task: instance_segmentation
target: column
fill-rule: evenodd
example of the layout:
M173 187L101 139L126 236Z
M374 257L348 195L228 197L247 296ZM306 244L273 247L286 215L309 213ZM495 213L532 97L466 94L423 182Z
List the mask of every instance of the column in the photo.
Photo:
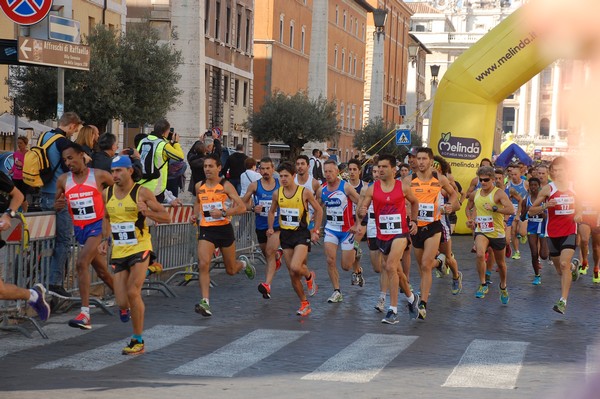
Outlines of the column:
M557 137L558 135L559 104L560 82L560 76L561 72L560 61L556 61L553 66L552 87L552 102L550 123L549 136L552 137Z
M529 135L529 130L527 127L527 122L528 96L528 92L527 88L529 83L526 83L521 86L519 93L519 104L517 124L513 132L519 135Z
M369 119L373 120L378 117L383 117L384 64L384 40L385 34L383 31L379 32L375 31L373 35L374 43L373 48L372 68L369 107Z
M314 0L313 5L310 52L308 84L308 94L310 98L315 99L321 96L327 99L327 81L328 69L327 65L328 55L328 0Z
M538 73L531 81L531 101L530 108L529 131L529 136L534 137L539 136L539 107L540 85L540 77Z

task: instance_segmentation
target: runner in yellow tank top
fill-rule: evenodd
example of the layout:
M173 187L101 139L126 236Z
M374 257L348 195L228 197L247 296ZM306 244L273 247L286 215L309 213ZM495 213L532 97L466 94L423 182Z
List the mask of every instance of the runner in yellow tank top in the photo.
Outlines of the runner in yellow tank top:
M418 229L417 234L412 236L412 242L416 259L419 266L421 281L420 289L419 318L425 320L427 303L432 281L432 271L438 264L436 257L439 247L443 227L440 221L443 212L448 213L459 209L457 194L445 176L434 171L432 167L433 153L430 148L422 147L417 149L416 160L418 169L404 179L403 184L410 186L413 193L418 200L418 216L417 221ZM440 206L441 191L443 188L450 198L446 204ZM456 266L453 271L453 278L461 284L462 276Z
M506 240L504 234L504 215L510 215L514 213L514 206L505 192L494 186L495 171L492 167L484 166L479 168L477 174L482 187L470 194L466 208L467 226L475 231L475 243L477 258L477 267L481 284L476 293L476 298L483 298L490 291L485 278L486 265L485 256L487 249L491 246L500 276L500 298L503 305L508 303L509 297L506 285L507 277L507 271L505 261Z
M150 260L153 256L151 238L144 219L149 218L159 223L167 223L171 221L170 216L151 191L134 183L132 178L133 168L129 156L118 156L113 159L111 166L111 172L115 185L104 190L103 194L106 204L106 208L103 231L104 238L99 248L101 253L106 254L108 238L112 236L112 250L111 263L114 274L114 291L117 304L120 309L120 315L121 321L126 322L131 318L133 326L133 334L130 344L121 350L123 355L140 354L144 352L143 328L145 307L141 295L141 290Z

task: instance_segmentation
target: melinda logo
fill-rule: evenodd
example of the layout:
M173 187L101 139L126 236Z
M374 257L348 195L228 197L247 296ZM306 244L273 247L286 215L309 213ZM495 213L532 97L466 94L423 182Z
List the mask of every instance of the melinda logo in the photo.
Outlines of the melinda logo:
M438 150L441 156L450 158L465 159L475 159L480 156L481 148L481 144L477 139L460 137L452 137L450 132L442 133L441 138L438 144Z

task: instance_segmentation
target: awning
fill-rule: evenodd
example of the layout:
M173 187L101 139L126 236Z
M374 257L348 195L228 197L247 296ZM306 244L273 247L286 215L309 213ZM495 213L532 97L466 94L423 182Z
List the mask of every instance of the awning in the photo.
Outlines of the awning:
M290 149L289 145L282 143L270 143L267 145L269 150L273 149L274 150L284 150L289 151Z

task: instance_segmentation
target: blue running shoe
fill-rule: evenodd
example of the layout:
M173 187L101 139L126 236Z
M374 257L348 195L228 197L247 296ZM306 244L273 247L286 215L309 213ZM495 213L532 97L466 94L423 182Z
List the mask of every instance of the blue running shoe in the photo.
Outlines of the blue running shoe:
M488 293L489 289L487 285L481 284L478 289L475 295L476 298L484 298L487 293Z
M49 304L46 301L45 297L46 289L42 284L36 283L32 289L37 292L38 296L37 300L33 302L29 302L29 306L33 308L37 313L40 318L40 320L45 321L49 318L51 312Z
M120 320L124 323L128 322L130 319L130 309L128 308L126 309L120 309L119 316L120 316Z
M505 289L500 288L500 297L501 303L505 305L508 304L509 300L509 294L506 287L505 288Z
M541 280L541 275L535 275L533 281L532 280L532 285L541 285L542 281Z
M394 313L393 310L389 309L386 315L381 321L382 323L389 324L396 324L399 322L397 313Z

